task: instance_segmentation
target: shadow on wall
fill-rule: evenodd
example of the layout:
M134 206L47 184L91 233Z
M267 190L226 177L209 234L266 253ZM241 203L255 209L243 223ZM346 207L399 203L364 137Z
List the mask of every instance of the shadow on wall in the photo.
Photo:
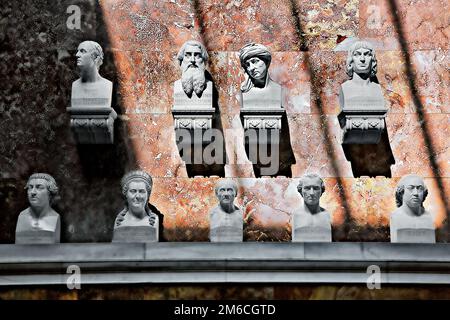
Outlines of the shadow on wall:
M116 119L114 131L115 141L114 145L76 145L69 127L70 118L66 110L70 103L71 85L78 77L74 55L78 44L85 40L94 40L102 46L105 56L100 72L102 76L113 82L113 97L112 106L118 114L122 113L120 88L110 43L100 6L94 3L81 3L83 18L82 30L69 30L66 26L68 2L53 4L36 0L32 5L23 3L5 4L8 8L4 12L13 16L18 13L27 15L26 21L10 20L11 32L1 46L7 50L1 63L3 72L12 75L0 99L3 112L1 143L0 206L3 217L0 227L0 243L14 243L17 215L29 205L24 187L29 176L36 172L46 172L52 175L58 183L61 200L53 207L62 217L61 242L108 242L112 239L113 224L116 216L123 206L123 201L120 188L120 180L124 173L137 167L132 144L129 138L127 126L120 118ZM34 45L31 39L35 34L28 29L35 30L38 25L47 42L44 49L40 43ZM41 21L44 15L55 17L50 20Z
M405 61L406 72L409 83L409 88L415 106L426 149L428 150L429 165L430 165L433 171L438 187L440 193L440 197L446 209L448 222L450 219L450 209L448 200L445 191L443 182L441 176L441 171L436 159L436 152L432 140L430 129L424 112L425 108L420 100L418 88L416 84L416 74L411 66L413 66L406 39L404 33L402 24L398 13L399 11L396 0L389 0L389 5L396 31L397 31L398 38ZM450 242L450 223L447 223L447 237Z

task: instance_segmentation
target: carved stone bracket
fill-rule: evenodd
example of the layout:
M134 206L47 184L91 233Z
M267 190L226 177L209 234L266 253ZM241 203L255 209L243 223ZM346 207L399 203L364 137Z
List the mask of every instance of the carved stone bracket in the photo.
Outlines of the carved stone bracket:
M81 107L71 107L67 109L71 116L70 126L78 144L114 144L114 121L117 117L117 113L112 108L108 107L85 108Z
M206 108L208 109L185 110L176 109L172 109L174 119L174 123L175 129L202 129L206 130L212 128L212 120L214 115L215 109L213 108Z
M377 144L380 140L382 132L386 129L385 121L387 110L382 110L373 112L353 111L348 111L344 110L338 116L341 128L343 129L342 144Z
M276 129L281 130L282 115L286 110L279 108L281 109L271 110L245 109L241 109L241 115L243 116L244 126L244 130L251 129Z

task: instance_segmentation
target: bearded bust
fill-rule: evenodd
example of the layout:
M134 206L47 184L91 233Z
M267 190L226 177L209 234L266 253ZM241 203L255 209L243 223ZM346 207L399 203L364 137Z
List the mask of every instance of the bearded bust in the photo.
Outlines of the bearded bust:
M182 73L181 79L175 82L175 89L176 91L180 90L180 86L188 98L192 98L195 93L195 97L201 98L208 86L211 86L210 81L207 76L206 66L209 56L205 47L202 43L194 40L190 40L185 42L178 53L177 57Z

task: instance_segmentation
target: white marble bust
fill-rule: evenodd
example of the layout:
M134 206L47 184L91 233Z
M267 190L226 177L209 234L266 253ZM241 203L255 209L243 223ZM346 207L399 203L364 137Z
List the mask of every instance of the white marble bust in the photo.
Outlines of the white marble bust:
M391 242L435 243L435 229L432 215L422 206L427 196L428 190L422 178L416 175L407 175L401 178L397 186L395 195L396 199L397 209L391 214L390 223L390 230Z
M342 110L355 110L362 111L369 110L384 109L384 99L380 85L374 81L377 73L377 62L374 48L369 42L363 41L356 41L349 49L346 64L346 72L350 79L341 84L339 96L340 105Z
M331 217L328 211L320 206L320 198L325 190L325 186L322 178L316 174L306 174L301 178L297 188L304 201L302 206L294 213L291 221L292 233L292 242L332 242L331 225Z
M260 44L250 43L240 49L239 54L240 62L245 71L245 80L241 85L241 108L252 109L282 109L282 104L283 90L282 86L271 79L268 71L271 61L271 54L267 47Z
M125 199L125 208L117 215L114 226L113 242L157 242L159 238L159 219L157 215L150 210L148 203L152 188L152 179L150 175L143 171L132 171L125 175L121 181L122 193Z
M16 229L16 233L15 244L34 244L38 243L42 244L55 243L60 243L60 216L51 206L58 193L58 187L53 177L45 173L35 173L30 176L26 185L28 199L30 206L19 214Z
M177 57L182 73L181 79L177 80L174 84L174 104L175 106L188 103L192 105L206 103L204 100L212 99L212 81L207 77L206 66L209 56L205 47L200 41L190 40L183 44L178 53Z
M99 69L103 62L103 51L101 47L97 42L91 41L84 41L78 45L76 56L77 60L77 66L80 74L80 78L73 82L71 96L71 107L89 108L98 107L111 107L112 95L112 82L102 77L99 73Z
M210 211L210 242L243 242L243 213L241 209L234 204L234 200L237 194L238 187L232 179L223 179L218 181L215 190L216 195L220 203Z

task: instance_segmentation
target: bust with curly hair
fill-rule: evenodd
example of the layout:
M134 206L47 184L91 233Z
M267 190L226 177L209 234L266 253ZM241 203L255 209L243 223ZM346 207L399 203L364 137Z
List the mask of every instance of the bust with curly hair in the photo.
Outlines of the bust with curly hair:
M435 230L432 215L424 208L423 204L428 194L428 190L423 179L419 176L411 174L402 177L397 185L395 193L396 204L398 208L391 214L390 221L390 230L391 242L412 242L435 243Z
M54 202L58 194L59 189L54 178L50 175L45 173L34 173L29 178L26 184L27 195L30 206L19 214L16 229L16 234L15 243L22 244L28 243L32 244L41 243L60 243L60 216L51 206Z
M137 170L128 173L121 179L121 188L124 199L124 207L121 212L117 215L114 226L113 242L157 242L159 237L159 216L151 210L148 202L151 194L152 186L152 177L146 172Z
M375 51L372 45L366 41L357 41L349 48L346 63L346 72L349 79L341 85L339 98L341 109L356 109L360 110L378 108L384 108L384 100L381 87L377 82L376 76L377 70L377 61Z

